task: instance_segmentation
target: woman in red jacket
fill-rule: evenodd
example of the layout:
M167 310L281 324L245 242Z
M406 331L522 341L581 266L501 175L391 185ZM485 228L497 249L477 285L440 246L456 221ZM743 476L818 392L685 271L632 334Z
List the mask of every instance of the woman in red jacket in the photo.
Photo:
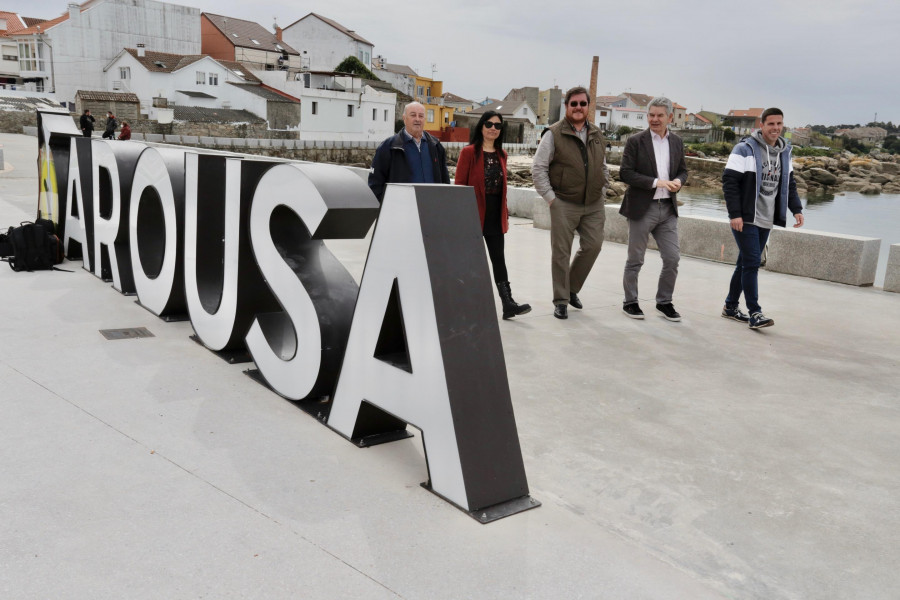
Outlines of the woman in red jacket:
M470 144L462 149L458 160L455 181L456 185L466 185L474 187L484 237L503 310L503 320L530 312L531 308L528 304L517 304L512 298L504 254L504 235L508 229L506 153L502 149L502 117L497 111L485 111L472 133Z

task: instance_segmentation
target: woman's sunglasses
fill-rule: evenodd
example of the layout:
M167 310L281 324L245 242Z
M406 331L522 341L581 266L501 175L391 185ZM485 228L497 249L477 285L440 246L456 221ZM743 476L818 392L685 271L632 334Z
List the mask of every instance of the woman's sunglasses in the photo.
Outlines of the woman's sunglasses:
M502 129L502 123L491 122L489 121L484 123L484 127L488 129L494 128L498 130Z

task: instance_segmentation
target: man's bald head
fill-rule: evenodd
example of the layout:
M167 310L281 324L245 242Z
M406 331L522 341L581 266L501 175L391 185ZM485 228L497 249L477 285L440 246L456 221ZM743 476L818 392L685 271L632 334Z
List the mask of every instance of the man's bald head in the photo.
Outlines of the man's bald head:
M426 114L425 108L420 102L412 102L405 107L403 115L403 119L406 131L413 137L417 139L421 139L423 134Z

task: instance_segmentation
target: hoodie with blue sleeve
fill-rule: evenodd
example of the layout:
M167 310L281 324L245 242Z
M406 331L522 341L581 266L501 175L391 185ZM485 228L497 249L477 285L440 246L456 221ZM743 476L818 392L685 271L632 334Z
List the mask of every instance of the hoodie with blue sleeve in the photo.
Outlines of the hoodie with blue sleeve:
M722 186L729 218L742 218L745 223L768 229L774 225L786 227L787 208L794 214L802 213L802 203L798 195L791 162L791 146L783 137L779 137L773 147L766 144L758 130L754 135L742 139L732 150L722 177Z

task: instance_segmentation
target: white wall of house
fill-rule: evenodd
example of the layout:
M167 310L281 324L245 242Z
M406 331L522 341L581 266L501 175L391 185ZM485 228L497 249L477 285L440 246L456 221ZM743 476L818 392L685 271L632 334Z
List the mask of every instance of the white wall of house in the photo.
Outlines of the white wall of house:
M629 108L611 107L610 112L610 120L608 129L614 130L621 126L627 126L634 129L643 130L648 128L648 124L646 110Z
M50 49L45 46L39 51L42 59L33 71L22 72L22 77L43 77L46 82L44 87L48 92L54 83L57 96L61 101L73 101L77 90L101 90L105 88L103 68L125 47L135 47L139 43L145 44L147 50L180 54L200 54L200 11L196 8L149 0L103 0L84 11L72 10L68 19L54 26L43 34L52 49L52 70ZM18 40L24 43L34 43L33 36L23 36ZM56 81L51 83L51 69ZM23 59L20 51L20 66Z
M3 39L0 45L0 76L7 77L18 77L20 72L18 56L18 47L15 41L8 39Z
M594 123L602 130L609 130L612 110L610 107L602 106L597 106L595 112Z
M378 78L394 87L396 89L410 96L414 96L415 83L415 79L408 75L383 69L376 69L372 71Z
M267 112L265 99L238 86L230 85L228 81L241 82L245 80L210 57L206 57L174 72L166 73L149 71L129 53L125 52L107 68L105 90L135 93L140 100L142 113L152 114L153 97L166 97L170 107L176 105L247 110L262 118L266 118ZM179 93L179 90L207 93L215 98L198 98Z
M306 87L304 79L296 80L283 72L271 72L253 71L265 84L301 99L300 139L312 140L359 141L380 141L393 134L396 117L396 94L383 92L369 86L351 91L339 91L332 89L321 89L322 85L333 86L333 77L321 74L309 74L310 87ZM342 85L350 86L349 78L337 78Z
M348 56L355 56L370 70L373 53L373 46L356 40L314 16L309 16L284 29L282 35L283 41L301 53L305 62L308 58L309 70L332 70Z

